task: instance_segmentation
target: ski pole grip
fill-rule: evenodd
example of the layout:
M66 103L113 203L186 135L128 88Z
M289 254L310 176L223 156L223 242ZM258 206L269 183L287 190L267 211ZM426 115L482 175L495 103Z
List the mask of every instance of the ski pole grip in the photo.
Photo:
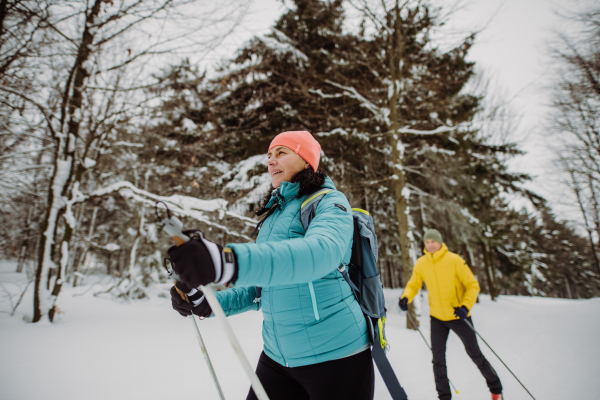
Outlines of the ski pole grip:
M183 300L184 300L188 303L190 303L189 299L186 293L185 293L178 288L177 289L176 282L174 282L174 286L177 292Z
M169 218L162 221L163 229L174 241L177 246L179 246L189 241L191 239L182 232L183 227L183 223L176 217L173 216Z
M186 240L181 237L177 236L171 236L171 237L174 241L177 246L181 246L182 244L186 243Z

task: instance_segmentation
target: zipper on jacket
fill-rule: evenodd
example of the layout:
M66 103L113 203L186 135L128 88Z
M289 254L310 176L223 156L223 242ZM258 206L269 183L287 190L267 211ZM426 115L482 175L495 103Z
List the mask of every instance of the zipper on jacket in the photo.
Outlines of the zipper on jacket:
M311 297L313 310L314 312L315 319L318 321L320 320L320 316L319 315L317 306L316 297L314 291L313 283L309 281L308 285Z
M443 309L444 311L443 303L441 298L441 290L438 279L437 274L435 267L435 262L432 254L432 263L433 267L432 270L433 270L436 281L438 293L440 294L439 298L440 310L441 313L444 314Z
M270 290L270 299L271 307L273 322L273 329L277 346L283 360L287 367L288 365L280 345L276 329L275 314L274 310L273 309L273 290Z

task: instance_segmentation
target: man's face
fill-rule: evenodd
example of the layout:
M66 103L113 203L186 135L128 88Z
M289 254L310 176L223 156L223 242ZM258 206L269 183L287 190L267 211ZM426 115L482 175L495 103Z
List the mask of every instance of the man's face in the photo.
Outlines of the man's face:
M425 241L425 247L427 251L433 254L434 253L439 250L442 246L442 244L432 239L429 239Z

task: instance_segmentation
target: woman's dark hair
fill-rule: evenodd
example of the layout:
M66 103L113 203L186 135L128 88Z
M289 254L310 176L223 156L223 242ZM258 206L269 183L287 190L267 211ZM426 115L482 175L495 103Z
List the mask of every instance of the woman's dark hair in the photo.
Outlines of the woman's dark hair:
M290 183L300 183L299 194L298 192L297 198L316 192L325 183L326 173L320 170L315 171L311 168L307 168L297 173L292 178ZM266 192L259 204L255 213L258 217L268 211L266 207L271 197L273 189L272 185L268 192Z

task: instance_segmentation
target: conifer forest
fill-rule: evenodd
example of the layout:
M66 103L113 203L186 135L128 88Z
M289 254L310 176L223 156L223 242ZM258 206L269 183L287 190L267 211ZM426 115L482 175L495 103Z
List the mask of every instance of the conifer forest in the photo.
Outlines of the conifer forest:
M450 3L421 0L285 0L283 12L266 34L249 36L236 50L218 58L210 57L244 20L251 0L90 0L86 1L6 0L0 1L0 250L3 259L17 260L17 272L27 273L33 306L31 322L55 318L62 287L88 285L89 275L106 275L106 286L88 288L98 296L132 299L151 297L154 285L168 281L162 258L172 243L157 220L155 205L160 200L189 228L200 229L216 243L247 242L258 221L257 205L272 188L265 161L269 143L279 132L309 130L322 146L320 169L327 173L353 206L370 211L379 240L379 270L384 287L403 288L423 250L423 231L433 227L441 232L449 249L467 261L485 293L493 299L503 295L538 296L574 299L600 296L600 8L591 1L561 16L576 28L556 33L547 51L552 61L551 112L540 122L551 146L562 181L555 189L576 213L576 218L563 218L550 201L530 186L531 175L511 167L511 159L528 156L514 139L520 124L508 104L493 96L487 83L468 56L480 33L472 31L445 41L439 33L452 11Z

